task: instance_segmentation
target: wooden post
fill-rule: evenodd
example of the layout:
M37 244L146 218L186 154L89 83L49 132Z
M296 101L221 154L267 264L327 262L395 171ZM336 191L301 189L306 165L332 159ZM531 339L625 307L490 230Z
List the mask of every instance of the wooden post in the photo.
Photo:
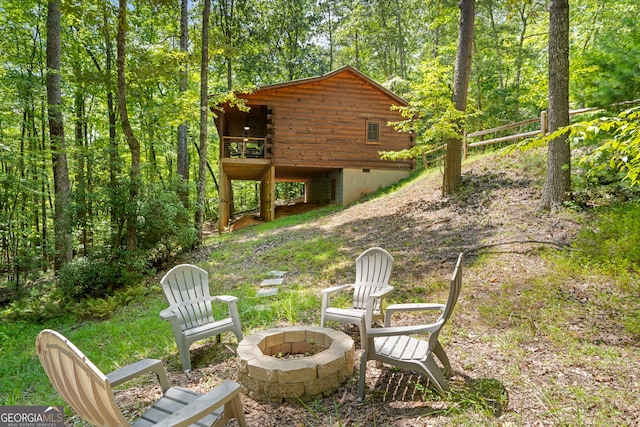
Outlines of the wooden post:
M547 111L542 110L540 114L540 132L541 136L542 136L546 135L548 130Z
M275 218L275 166L271 165L264 174L260 184L261 202L261 216L267 221L273 221Z
M231 214L230 210L231 187L231 181L227 175L221 161L220 170L220 176L219 199L219 210L218 214L219 218L219 230L221 231L228 226Z
M468 155L468 138L466 130L466 128L463 135L463 158L466 159L467 159Z

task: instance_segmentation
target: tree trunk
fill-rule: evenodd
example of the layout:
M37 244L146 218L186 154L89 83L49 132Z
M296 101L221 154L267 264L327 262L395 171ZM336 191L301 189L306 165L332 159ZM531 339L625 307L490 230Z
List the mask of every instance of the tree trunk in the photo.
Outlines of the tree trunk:
M549 92L548 119L549 133L569 125L569 0L551 0L549 11ZM571 187L571 170L570 166L571 156L570 146L566 134L549 141L546 177L542 193L541 208L553 211L560 209L569 195Z
M114 102L114 98L112 76L112 57L113 52L112 39L109 30L108 8L105 4L103 7L103 34L105 42L105 78L107 89L107 110L109 126L109 149L108 147L109 160L110 218L112 250L114 250L120 246L120 239L119 226L120 218L118 206L121 204L118 201L118 176L120 172L117 133L117 107Z
M333 35L334 29L333 30L332 11L332 0L330 0L325 3L327 10L327 25L329 49L329 70L333 70L334 56L334 39Z
M233 61L234 29L235 0L218 0L219 23L220 29L224 37L225 49L224 55L225 59L227 78L227 90L231 92L233 85Z
M205 0L204 5L202 21L202 38L201 69L200 76L201 80L200 89L200 139L199 162L197 188L197 199L195 217L195 224L197 231L198 244L201 245L203 241L204 213L206 190L206 183L208 136L208 75L209 55L208 50L209 36L210 4L210 0Z
M398 37L397 43L398 45L399 67L399 73L400 77L405 78L406 70L406 64L404 43L404 39L402 17L402 10L401 6L402 2L400 0L396 0L396 18Z
M128 143L131 152L130 183L129 194L130 198L127 204L128 208L126 213L127 229L127 251L131 252L135 252L137 248L137 207L136 200L138 196L140 184L140 146L139 142L133 133L129 120L126 102L125 57L126 23L127 0L119 0L118 19L118 27L116 39L117 43L118 104L123 132Z
M453 101L457 110L461 112L466 112L468 84L471 66L474 27L475 9L475 0L460 0L459 5L461 13L455 71L454 76ZM451 138L447 141L447 145L443 178L443 193L447 194L457 191L461 183L462 140L463 124L461 120L458 123L459 137Z
M54 267L56 271L63 265L72 260L72 239L70 213L70 182L68 170L61 103L60 68L61 43L60 38L61 29L60 18L60 0L50 0L48 4L47 27L47 73L46 77L48 113L54 180L55 204L54 226L55 240L55 256Z
M80 240L82 255L86 257L87 253L88 232L87 225L87 184L85 172L85 152L84 137L85 135L85 122L84 91L82 85L78 84L75 94L75 98L74 102L75 108L75 140L78 153L76 157L77 164L75 177L76 183L76 211L78 226L80 230ZM76 70L78 82L81 80L79 65Z
M188 85L188 0L181 0L181 16L180 51L184 54L183 65L180 71L180 80L179 89L181 96L187 91ZM189 177L189 165L187 135L188 131L186 122L179 125L178 130L177 167L177 173L183 180L188 181ZM185 208L188 204L188 190L184 190L182 185L179 194Z

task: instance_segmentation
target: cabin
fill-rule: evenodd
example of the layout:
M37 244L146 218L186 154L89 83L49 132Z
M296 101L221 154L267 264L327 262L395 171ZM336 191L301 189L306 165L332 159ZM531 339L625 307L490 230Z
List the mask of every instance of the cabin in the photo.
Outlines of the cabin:
M229 104L215 106L215 121L220 141L219 218L221 229L228 225L231 215L231 181L236 180L251 180L260 182L260 216L267 221L273 220L275 215L275 182L304 182L306 203L349 205L366 195L407 177L414 166L414 160L389 161L380 159L379 151L405 150L413 146L413 135L396 130L387 123L403 119L399 112L390 110L392 105L406 106L406 101L350 66L346 66L321 76L263 86L250 93L236 93L236 97L245 101L250 110L246 111Z

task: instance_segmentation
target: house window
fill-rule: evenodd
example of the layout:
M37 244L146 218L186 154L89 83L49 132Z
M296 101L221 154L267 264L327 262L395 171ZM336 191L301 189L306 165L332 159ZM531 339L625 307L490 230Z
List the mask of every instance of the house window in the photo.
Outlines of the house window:
M373 121L367 121L366 125L366 143L380 143L380 135L379 122Z

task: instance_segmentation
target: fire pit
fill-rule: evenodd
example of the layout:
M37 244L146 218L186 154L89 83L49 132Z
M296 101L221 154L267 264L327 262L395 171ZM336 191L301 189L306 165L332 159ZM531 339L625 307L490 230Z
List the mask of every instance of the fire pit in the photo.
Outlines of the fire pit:
M262 331L246 337L239 344L237 350L240 367L239 380L252 399L281 402L285 399L295 401L299 400L307 401L331 395L353 373L355 348L353 340L347 335L341 332L326 328L315 327L293 326Z

